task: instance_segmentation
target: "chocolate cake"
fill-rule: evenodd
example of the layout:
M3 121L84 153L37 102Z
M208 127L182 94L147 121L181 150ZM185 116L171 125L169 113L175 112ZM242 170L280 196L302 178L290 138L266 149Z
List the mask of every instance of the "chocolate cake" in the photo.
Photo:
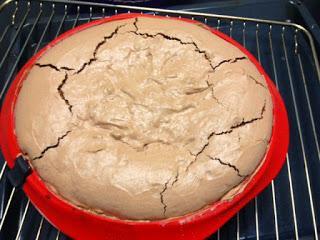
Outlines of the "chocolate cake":
M109 22L85 29L70 36L46 51L29 72L19 93L15 109L15 130L21 150L49 189L65 200L82 209L111 217L130 220L155 220L181 216L194 212L218 201L232 190L239 189L244 179L249 178L263 160L269 143L273 123L272 100L264 78L245 54L236 47L211 32L204 26L168 18L163 19L142 17Z

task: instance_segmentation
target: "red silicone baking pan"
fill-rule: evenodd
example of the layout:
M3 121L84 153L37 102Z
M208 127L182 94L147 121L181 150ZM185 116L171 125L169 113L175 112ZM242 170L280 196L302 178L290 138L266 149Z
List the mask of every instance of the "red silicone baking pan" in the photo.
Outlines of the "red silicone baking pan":
M272 82L258 62L247 50L234 40L216 30L207 27L208 30L239 48L250 59L265 78L271 94L274 108L273 129L269 147L266 153L263 163L246 184L244 190L229 200L219 201L201 210L181 217L155 221L133 221L121 220L93 214L87 211L78 208L63 200L47 188L40 178L36 171L32 170L22 187L24 191L34 205L50 222L67 235L75 239L172 239L203 239L216 231L268 185L280 170L284 163L289 141L289 130L286 109L279 93ZM136 14L124 14L102 19L85 24L68 31L56 38L29 60L19 72L9 88L1 111L0 126L6 126L0 133L0 145L4 156L10 169L14 167L17 157L21 154L14 131L14 109L17 96L24 80L35 63L46 51L64 39L78 32L90 27L117 20L141 17L163 18L164 17ZM199 25L196 21L180 18L171 18L177 21L184 21Z

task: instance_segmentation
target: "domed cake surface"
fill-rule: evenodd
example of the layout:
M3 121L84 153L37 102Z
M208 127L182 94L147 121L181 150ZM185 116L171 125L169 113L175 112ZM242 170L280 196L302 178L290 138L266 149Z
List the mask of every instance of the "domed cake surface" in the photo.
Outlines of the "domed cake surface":
M15 130L21 150L47 186L59 196L72 204L95 213L127 220L155 220L181 216L194 212L218 201L231 190L241 185L244 179L251 176L263 160L269 144L273 123L273 109L271 97L265 80L256 67L241 50L213 33L204 26L168 18L142 17L103 23L77 32L46 51L28 73L19 93L15 109Z

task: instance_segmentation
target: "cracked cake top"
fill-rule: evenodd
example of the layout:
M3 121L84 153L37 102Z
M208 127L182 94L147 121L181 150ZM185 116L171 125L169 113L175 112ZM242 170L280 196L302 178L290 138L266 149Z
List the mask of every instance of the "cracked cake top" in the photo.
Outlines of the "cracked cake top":
M253 173L263 159L270 140L273 119L271 97L264 78L244 53L231 44L212 33L202 26L172 19L142 17L113 21L88 28L70 36L49 49L32 68L25 80L19 94L15 110L15 129L20 148L48 187L63 198L77 206L98 213L123 219L142 220L154 220L185 215L215 202Z

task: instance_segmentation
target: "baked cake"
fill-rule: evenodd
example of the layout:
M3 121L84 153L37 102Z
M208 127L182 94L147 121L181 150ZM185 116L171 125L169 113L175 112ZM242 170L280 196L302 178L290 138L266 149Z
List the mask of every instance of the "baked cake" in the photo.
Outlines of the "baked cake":
M19 94L15 109L15 129L21 151L48 187L62 198L76 206L95 213L127 220L154 220L181 216L201 209L217 201L240 184L255 171L264 158L269 142L273 124L272 101L265 79L245 54L236 47L211 32L203 25L167 18L142 17L108 22L77 32L46 51L28 73Z

